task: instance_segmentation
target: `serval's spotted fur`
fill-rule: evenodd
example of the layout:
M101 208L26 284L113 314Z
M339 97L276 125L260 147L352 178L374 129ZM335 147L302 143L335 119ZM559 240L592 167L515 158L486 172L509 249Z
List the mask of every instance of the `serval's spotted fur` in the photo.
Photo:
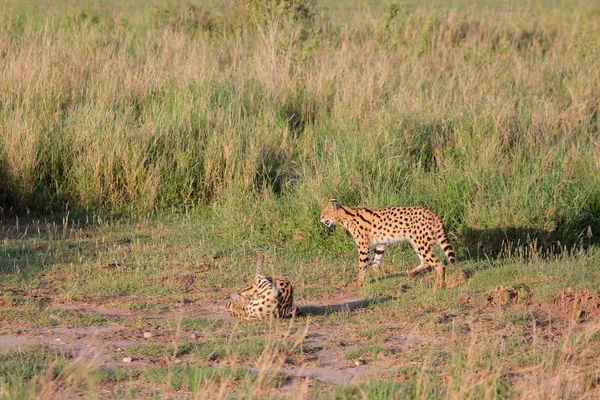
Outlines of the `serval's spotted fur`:
M264 255L259 255L257 261L255 283L238 294L231 295L231 300L227 302L226 307L230 312L233 315L243 319L267 319L272 316L281 318L294 315L300 315L294 303L293 292L293 287L288 279L265 277L262 273L262 269L264 262Z
M354 238L358 247L359 257L359 283L363 285L368 265L370 248L375 247L375 253L373 265L375 269L380 270L386 245L402 241L409 241L412 245L420 259L420 265L407 272L411 277L434 266L438 274L440 288L445 286L445 267L439 260L434 252L434 245L439 244L451 264L455 261L455 255L449 242L446 229L441 220L434 212L421 206L393 207L379 209L355 208L343 206L335 199L331 199L323 210L320 219L328 228L333 224L339 224L345 227Z

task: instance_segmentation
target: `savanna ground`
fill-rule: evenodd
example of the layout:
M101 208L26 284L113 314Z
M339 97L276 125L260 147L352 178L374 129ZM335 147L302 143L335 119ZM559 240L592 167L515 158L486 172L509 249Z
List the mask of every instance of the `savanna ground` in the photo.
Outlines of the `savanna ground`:
M30 398L600 398L600 155L600 7L594 1L360 2L234 0L223 2L64 2L4 1L0 14L0 398ZM448 289L435 290L433 273L410 279L403 272L418 261L409 245L390 246L384 259L390 275L370 275L365 287L356 287L357 257L354 241L340 229L328 230L318 222L319 212L331 195L348 205L376 207L411 204L428 206L439 214L447 225L459 261L448 268ZM223 310L226 299L252 279L257 251L265 255L267 272L291 279L303 316L290 321L250 322L234 320Z

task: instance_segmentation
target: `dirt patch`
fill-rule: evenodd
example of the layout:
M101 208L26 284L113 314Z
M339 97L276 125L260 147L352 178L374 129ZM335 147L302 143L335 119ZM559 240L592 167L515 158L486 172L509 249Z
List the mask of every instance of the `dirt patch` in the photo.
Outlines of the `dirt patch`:
M281 371L289 376L297 378L306 378L320 381L335 385L341 385L345 383L354 383L358 382L363 378L370 375L376 376L383 369L388 369L389 366L384 367L377 365L364 364L344 369L328 368L305 365L298 367L283 367Z
M278 390L295 394L300 383L313 387L318 382L323 386L367 383L374 377L380 378L412 376L424 359L435 356L438 362L444 362L451 349L466 345L472 336L469 331L484 336L495 330L497 317L506 310L479 307L486 304L490 306L529 307L522 304L527 295L522 286L513 287L498 286L482 297L463 293L458 295L458 303L471 305L454 312L442 305L430 306L421 304L411 309L411 313L422 319L418 326L405 320L401 312L379 315L382 311L391 308L397 300L390 297L361 298L354 293L299 300L299 306L306 315L298 325L290 325L299 336L305 321L310 322L307 336L297 351L290 352L280 370L288 379ZM169 311L151 313L147 310L131 310L108 305L145 300L132 297L111 297L64 304L52 304L49 308L54 308L110 316L113 320L107 325L83 327L22 328L22 334L0 334L0 351L24 347L36 343L42 343L69 353L75 358L90 360L90 366L119 367L141 371L150 366L196 365L198 361L193 352L176 355L147 355L128 349L133 345L147 345L168 346L189 341L207 342L207 346L222 346L215 341L230 334L230 330L251 337L262 335L263 328L258 324L237 321L226 312L223 300L215 301L197 300L172 303ZM136 321L165 319L176 321L181 318L196 318L222 320L223 324L203 325L195 332L180 332L171 325L138 326ZM591 304L595 304L597 313L600 301L593 302L595 293L571 291L555 295L561 299L554 307L571 305L592 314ZM564 323L556 322L549 323L536 317L535 332L526 338L552 343L561 338ZM240 361L226 358L218 361L202 360L203 366L217 366L226 361L260 371L250 356ZM502 331L502 335L517 337L534 324L511 325ZM273 328L288 343L287 320ZM160 299L152 298L153 303L160 303ZM388 308L377 308L389 302ZM130 356L133 362L122 362ZM454 335L459 331L466 335Z
M460 293L457 298L459 303L459 304L464 305L469 304L473 304L474 302L474 298L471 296L465 293Z
M505 306L516 303L518 298L518 292L514 288L507 286L498 286L486 294L486 305L495 307L500 306Z
M96 314L105 316L109 317L120 318L132 317L134 313L124 309L90 305L86 304L58 304L47 308L52 309L74 311L79 311L91 314Z
M38 343L39 342L36 338L28 337L21 335L0 335L0 355L4 351L10 350L14 348L22 347Z
M575 289L570 287L565 290L555 295L551 303L554 310L565 316L578 319L584 318L590 316L596 316L600 315L600 297L598 294L587 289Z
M467 279L464 273L455 273L457 274L452 274L447 276L446 279L446 284L448 288L451 288L460 286L466 283Z

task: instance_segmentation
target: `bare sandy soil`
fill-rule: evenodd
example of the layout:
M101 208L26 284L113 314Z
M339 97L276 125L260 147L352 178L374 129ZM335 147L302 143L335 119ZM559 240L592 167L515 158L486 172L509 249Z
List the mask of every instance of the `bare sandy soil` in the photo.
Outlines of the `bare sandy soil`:
M550 343L558 340L576 324L581 329L598 325L600 313L600 297L590 291L569 289L554 296L552 300L545 303L530 302L525 306L517 300L530 295L525 291L499 285L480 299L465 295L458 300L465 306L462 313L434 310L415 310L415 312L429 312L436 315L438 322L450 322L460 327L461 334L434 331L426 325L414 327L403 321L382 321L377 324L378 331L387 333L382 341L391 355L373 359L348 358L343 355L359 345L336 323L309 324L307 337L304 342L312 351L288 358L280 370L288 377L288 383L300 380L317 381L330 385L339 385L345 382L355 383L396 370L403 364L414 367L417 363L409 357L402 357L426 345L444 352L459 345L467 345L474 335L486 335L490 330L490 322L508 310L523 310L539 316L530 333L537 340ZM221 320L227 323L236 322L225 310L223 301L208 302L188 301L166 312L155 314L107 306L108 301L112 304L126 303L127 298L100 298L92 300L57 303L43 294L33 294L42 298L46 310L68 310L75 313L96 314L109 317L111 322L100 326L72 327L61 326L37 328L22 324L0 323L0 350L5 351L40 343L61 349L77 357L89 358L97 366L118 366L141 369L150 365L165 365L164 357L133 357L130 363L122 360L129 356L127 347L138 344L169 344L204 340L201 332L182 332L175 329L144 329L136 327L136 321L185 318L186 317ZM377 303L388 301L386 297L365 300L352 296L340 296L299 301L299 305L305 315L302 319L343 312L351 313ZM188 354L173 358L174 363L189 365L194 362ZM520 378L524 371L514 370L516 380ZM332 338L338 342L331 346ZM247 367L256 368L251 362ZM503 334L510 335L509 329Z

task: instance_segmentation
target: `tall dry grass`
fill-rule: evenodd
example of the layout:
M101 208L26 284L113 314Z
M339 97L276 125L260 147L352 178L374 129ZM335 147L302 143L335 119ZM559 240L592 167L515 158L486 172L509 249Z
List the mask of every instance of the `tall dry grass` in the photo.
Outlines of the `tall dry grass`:
M436 210L463 241L478 233L505 227L535 229L572 243L600 220L599 59L600 9L592 2L491 6L484 1L468 6L424 5L391 3L384 7L324 10L309 1L297 2L306 8L285 7L285 2L230 1L207 8L200 3L105 8L70 5L45 13L11 3L0 12L0 129L0 201L5 208L100 210L114 209L136 213L174 208L211 206L226 228L249 234L256 242L320 237L316 216L324 200L332 195L352 205L424 204ZM277 231L270 221L280 222Z

